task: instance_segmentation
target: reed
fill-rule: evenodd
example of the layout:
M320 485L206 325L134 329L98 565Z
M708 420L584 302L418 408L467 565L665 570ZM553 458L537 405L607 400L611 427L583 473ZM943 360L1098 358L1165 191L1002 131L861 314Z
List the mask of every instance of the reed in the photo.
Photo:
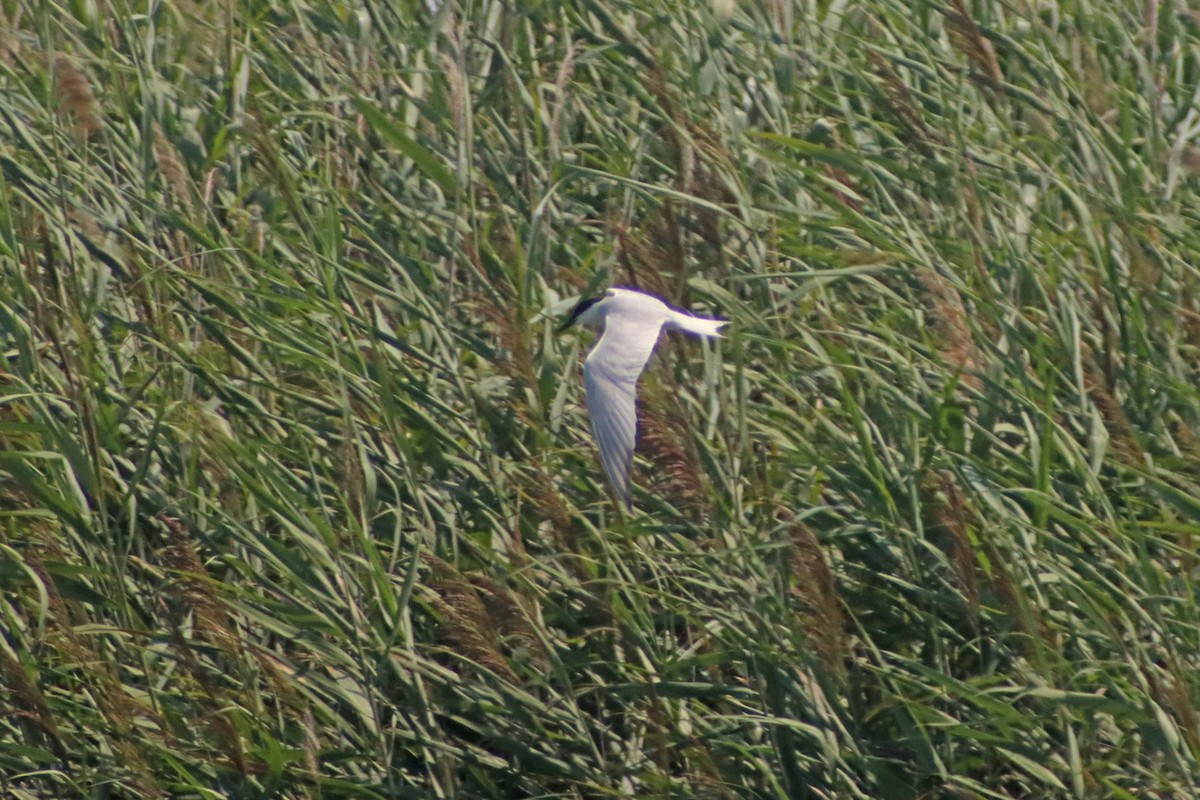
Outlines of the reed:
M283 3L59 4L10 0L0 20L0 797L572 798L1196 798L1200 733L1194 522L1200 515L1200 288L1195 95L1196 14L1162 4L800 2ZM553 303L605 282L637 286L731 321L720 341L669 340L643 376L634 510L615 506L594 452L579 371L585 338L556 332Z

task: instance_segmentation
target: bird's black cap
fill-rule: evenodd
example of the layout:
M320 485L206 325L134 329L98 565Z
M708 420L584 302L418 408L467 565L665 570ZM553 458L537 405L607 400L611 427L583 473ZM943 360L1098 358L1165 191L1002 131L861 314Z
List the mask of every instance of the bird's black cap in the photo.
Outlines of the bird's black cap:
M560 327L558 331L560 333L564 331L572 325L586 310L599 301L602 297L594 297L590 298L582 298L576 305L565 322Z

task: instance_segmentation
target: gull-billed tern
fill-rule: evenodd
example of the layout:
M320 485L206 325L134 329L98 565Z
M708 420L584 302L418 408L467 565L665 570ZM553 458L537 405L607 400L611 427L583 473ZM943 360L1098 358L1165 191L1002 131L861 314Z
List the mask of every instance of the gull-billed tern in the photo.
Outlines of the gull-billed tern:
M628 509L632 507L630 476L636 433L636 385L664 327L704 337L719 338L726 320L702 318L672 307L655 296L628 288L609 288L602 296L580 300L559 332L575 324L602 332L585 362L584 371L587 406L603 465L614 490Z

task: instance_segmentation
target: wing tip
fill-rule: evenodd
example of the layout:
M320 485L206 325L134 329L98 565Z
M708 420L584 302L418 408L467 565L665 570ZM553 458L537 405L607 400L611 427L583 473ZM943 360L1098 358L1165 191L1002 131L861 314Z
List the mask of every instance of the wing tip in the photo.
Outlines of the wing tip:
M617 490L617 492L619 503L627 513L632 513L633 509L631 490L626 489L624 490Z

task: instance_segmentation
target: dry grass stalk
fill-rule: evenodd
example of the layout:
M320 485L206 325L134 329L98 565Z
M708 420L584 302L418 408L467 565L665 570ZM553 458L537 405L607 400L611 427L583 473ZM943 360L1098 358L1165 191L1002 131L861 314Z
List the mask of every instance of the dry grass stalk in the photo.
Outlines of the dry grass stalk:
M615 226L616 252L618 260L628 277L630 285L668 299L674 297L667 274L678 278L684 276L686 261L681 233L674 212L674 205L666 200L661 210L644 230L633 232L620 225Z
M803 611L805 635L823 664L840 678L844 676L845 643L844 622L834 578L815 535L810 528L796 519L790 509L779 507L776 512L776 519L787 526L790 542L788 553L788 562L793 582L790 594Z
M998 597L1008 613L1015 620L1020 621L1024 619L1024 615L1019 592L1005 564L1005 556L992 545L985 542L983 546L988 562L993 583Z
M974 343L965 309L957 289L946 279L932 269L923 268L917 270L916 277L925 291L941 358L945 365L959 374L959 383L975 390L981 389L982 381L978 374L981 362L981 356Z
M645 88L654 97L660 108L663 117L671 121L662 125L659 132L666 145L666 150L675 157L677 172L680 176L681 185L686 186L690 184L691 168L694 164L694 154L689 143L684 141L680 131L685 130L688 124L687 116L680 111L671 94L670 83L661 66L655 62L645 73Z
M130 781L138 796L145 798L165 798L169 796L159 785L149 765L131 738L118 736L110 739L110 744L119 757L119 762L130 772Z
M159 126L155 124L153 130L153 150L158 168L165 181L186 212L191 210L191 181L180 159L174 146L166 137Z
M217 596L210 585L207 572L200 560L184 527L177 519L160 515L160 520L168 530L168 545L163 552L163 559L168 569L178 573L180 579L171 585L171 590L184 606L190 609L194 615L196 631L205 640L216 646L233 659L239 658L242 648L238 634L232 627Z
M352 520L363 521L366 508L366 478L359 455L357 432L348 424L344 426L340 451L340 462L343 466L340 477L342 489L345 493L347 504Z
M525 650L539 667L543 669L549 667L549 656L540 637L531 623L531 612L526 609L521 597L493 579L482 575L471 575L469 581L483 597L490 616L501 634L515 647Z
M245 651L253 657L269 681L273 690L291 719L301 721L311 712L310 706L297 688L293 676L295 672L294 668L273 653L261 649L254 645L249 645Z
M28 551L24 554L26 561L41 583L46 595L47 613L47 642L66 658L68 663L76 665L89 665L100 660L88 644L75 633L75 627L86 619L72 603L70 607L62 597L39 552ZM56 555L57 545L50 544L46 549Z
M0 10L0 61L11 68L15 57L19 51L20 41L15 33L19 28L19 24L23 9L18 5L14 19L9 20L2 7Z
M736 199L726 182L720 179L721 174L736 176L735 161L717 133L683 113L672 97L661 68L656 66L647 73L646 88L655 98L669 123L664 123L660 131L666 150L673 158L676 175L675 184L682 193L720 204L733 205ZM619 257L628 252L631 257L621 259L634 285L665 297L674 296L661 272L665 269L676 277L676 287L681 288L686 279L684 241L676 219L676 210L670 201L664 201L660 214L638 235L625 237L626 230L617 225ZM724 253L719 214L713 209L694 206L687 209L694 221L694 228L710 248L714 257L720 261ZM650 250L657 248L662 253L642 252L637 243L648 241Z
M221 745L229 767L244 775L249 774L253 771L247 761L242 738L230 717L229 712L221 708L217 708L205 715L206 727L216 738Z
M306 705L304 709L303 718L304 737L303 748L306 768L309 772L309 776L314 785L318 783L320 775L320 769L318 758L321 748L321 741L318 727L312 709Z
M33 722L42 731L59 758L67 758L65 747L55 721L44 696L38 687L31 681L22 664L5 649L0 648L0 681L7 691L6 696L17 709L4 712L6 716L26 718Z
M833 181L847 188L849 192L844 192L836 188L831 189L837 201L856 212L861 212L864 206L857 198L857 189L851 177L844 169L825 163L823 167L824 174Z
M1158 0L1144 0L1143 5L1143 23L1144 27L1141 33L1141 38L1147 47L1154 47L1157 41L1159 28L1158 22L1159 12L1159 4Z
M66 55L59 55L54 62L55 91L59 101L58 113L61 118L70 118L73 122L73 131L82 139L87 139L99 132L101 128L99 108L86 75Z
M105 240L105 235L93 216L79 208L73 207L67 207L66 214L68 221L85 237L96 246L101 246Z
M501 307L488 296L478 295L474 304L480 317L491 324L494 328L502 348L507 352L509 358L497 360L497 364L502 373L511 378L518 380L527 388L537 387L537 381L533 357L528 342L528 329L515 324L511 314L507 309ZM519 404L523 413L528 412L523 402Z
M453 566L431 554L423 553L422 560L431 568L430 585L438 594L432 605L441 618L443 635L463 659L488 669L509 683L517 684L521 681L500 650L495 621L482 601L478 590Z
M1037 636L1046 639L1045 625L1039 617L1035 609L1029 608L1023 600L1021 592L1007 566L1007 556L990 543L984 539L981 543L988 562L991 582L998 598L1015 627L1030 637ZM1033 656L1036 651L1031 641L1024 640L1024 649L1026 656Z
M742 796L732 791L728 782L721 778L715 767L711 762L712 758L711 754L705 752L702 757L705 762L701 765L706 770L694 769L682 776L682 781L689 796L696 800L733 800ZM694 745L688 748L691 756L701 745Z
M233 662L238 662L245 653L251 655L272 684L276 694L291 712L305 706L287 672L273 656L243 642L236 628L231 622L209 581L208 575L184 526L176 519L160 515L160 520L168 530L168 545L163 554L164 566L180 575L180 580L172 586L172 591L178 600L193 612L196 634L219 649ZM190 646L180 630L176 629L176 643L186 654L185 661L194 676L210 693L215 692L204 671L191 653Z
M621 220L610 221L609 227L616 244L616 256L631 285L668 299L676 298L686 283L688 258L687 238L678 221L679 209L667 198L647 224L631 231ZM667 151L673 155L677 175L675 183L680 192L714 203L736 208L736 197L722 175L737 175L733 160L717 133L679 113L676 106L653 71L647 85L672 123L663 125L662 135ZM694 230L709 248L708 259L721 262L725 252L719 212L706 206L692 205L685 209L691 219L690 230Z
M1102 61L1095 47L1087 38L1083 37L1078 44L1079 56L1078 73L1080 77L1081 91L1085 105L1104 122L1111 126L1116 122L1114 95L1116 88L1106 75Z
M1189 145L1184 148L1180 157L1181 166L1188 176L1193 177L1200 175L1200 147L1193 145Z
M699 156L690 184L680 187L685 193L728 208L738 219L742 219L736 197L728 182L737 180L739 173L736 162L722 142L718 134L694 121L689 123L687 130ZM715 209L704 206L694 206L688 210L693 218L693 228L709 249L709 257L719 262L725 256L724 239L721 232L720 215Z
M216 193L223 183L221 173L218 167L212 167L204 177L201 195L202 202L206 205L211 204Z
M538 511L549 524L556 546L561 550L574 553L577 549L577 532L568 508L542 465L536 461L530 465L533 469L529 490Z
M297 691L289 674L273 656L243 642L230 620L209 581L207 572L186 529L177 519L163 515L158 518L167 529L168 545L162 552L166 568L178 574L179 580L171 585L171 592L193 615L195 632L198 638L213 645L232 663L239 663L244 655L251 655L269 681L280 704L290 718L298 721L309 708ZM240 735L227 717L222 689L214 683L208 670L198 661L189 641L177 625L173 625L171 638L187 672L210 700L209 712L205 717L209 730L220 743L231 765L243 773L249 769Z
M711 509L696 457L688 445L688 431L682 414L667 414L661 402L640 402L638 406L638 449L655 466L653 479L657 489L667 496L675 506L702 517Z
M244 774L248 773L249 769L244 757L244 749L236 728L226 716L228 707L222 688L213 681L209 671L200 662L191 646L191 642L176 622L170 619L167 623L171 642L183 668L179 673L179 683L188 692L198 697L197 709L203 712L197 719L204 723L203 727L221 749L228 765Z
M560 150L560 129L562 113L567 104L567 88L573 76L579 48L577 42L572 40L561 64L554 85L555 103L551 113L548 125L548 131L549 153L558 154Z
M689 120L686 129L700 156L700 165L692 183L684 187L688 193L705 200L720 204L734 204L736 198L726 183L719 178L720 171L736 176L737 162L723 143L719 133L695 120Z
M924 123L922 111L905 83L883 55L872 48L868 53L868 58L877 75L882 79L885 93L890 109L902 126L901 138L908 144L920 146L927 146L939 143L940 137Z
M932 497L933 522L937 529L947 536L950 552L950 561L974 627L979 630L981 606L976 570L976 557L968 530L969 512L965 498L952 473L947 470L940 470L933 474L933 484L926 489L941 493Z
M1147 669L1146 679L1157 702L1172 714L1183 736L1192 750L1200 749L1200 714L1193 703L1187 680L1179 678L1179 668L1168 659L1166 665L1168 673L1162 680Z
M1182 288L1180 300L1176 307L1179 327L1182 332L1184 341L1192 348L1200 351L1200 313L1196 310L1200 303L1197 299L1195 289L1189 284L1185 284Z
M983 34L962 0L951 0L953 12L947 14L948 27L951 43L971 61L990 87L1001 94L1004 90L1004 76L992 43Z
M1128 466L1140 468L1145 465L1144 452L1118 400L1110 391L1103 371L1097 363L1094 351L1083 341L1081 357L1085 390L1100 414L1108 433L1110 446L1120 461Z
M448 53L442 53L443 76L446 82L447 102L450 108L454 128L461 141L469 136L470 132L467 128L467 104L466 81L461 67L458 61Z
M583 275L573 266L558 265L554 271L554 278L555 280L566 284L574 289L581 291L587 287L587 281Z
M1124 243L1128 253L1130 276L1139 288L1151 293L1160 282L1163 272L1159 249L1155 243L1155 228L1149 228L1144 239L1140 236L1135 228L1123 220L1117 223L1124 237Z
M140 751L132 745L135 717L146 717L161 730L163 724L149 709L133 700L125 691L109 659L101 657L90 644L75 632L75 626L90 621L85 613L74 604L64 600L38 552L26 552L26 562L42 584L47 598L47 644L64 657L67 666L78 670L79 676L90 688L98 709L114 730L109 742L140 793L147 797L160 797L164 795ZM40 543L44 549L53 554L62 555L58 543L44 537ZM143 728L139 732L145 734L147 729Z

